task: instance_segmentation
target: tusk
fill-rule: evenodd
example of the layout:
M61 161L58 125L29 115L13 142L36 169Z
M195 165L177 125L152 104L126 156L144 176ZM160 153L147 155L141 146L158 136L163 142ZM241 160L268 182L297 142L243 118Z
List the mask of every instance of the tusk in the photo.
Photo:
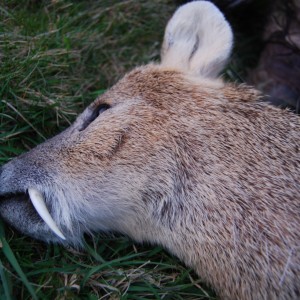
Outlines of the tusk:
M37 212L40 216L55 234L64 240L66 239L62 233L57 226L55 222L51 216L45 204L44 198L43 197L41 193L37 190L33 188L29 188L28 191L30 198L31 201Z

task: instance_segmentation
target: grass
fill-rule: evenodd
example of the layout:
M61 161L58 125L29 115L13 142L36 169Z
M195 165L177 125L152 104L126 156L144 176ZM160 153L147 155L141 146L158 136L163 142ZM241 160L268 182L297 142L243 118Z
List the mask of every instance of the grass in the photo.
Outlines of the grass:
M99 94L103 92L128 70L137 65L158 59L163 30L168 19L175 8L172 1L74 1L62 0L42 1L8 0L0 4L0 156L1 164L42 142L68 126L79 112ZM135 244L125 237L100 235L93 239L87 238L85 249L81 250L68 249L52 244L48 245L23 236L0 222L0 299L178 299L213 299L214 295L202 285L196 275L159 247Z

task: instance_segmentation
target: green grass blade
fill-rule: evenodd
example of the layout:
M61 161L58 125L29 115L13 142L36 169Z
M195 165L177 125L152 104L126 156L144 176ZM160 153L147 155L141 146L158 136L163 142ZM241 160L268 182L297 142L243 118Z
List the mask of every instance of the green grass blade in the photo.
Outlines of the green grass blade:
M100 265L94 267L89 270L84 277L82 281L82 286L84 286L89 278L94 274L97 273L106 268L114 268L115 265L121 265L121 262L125 260L127 265L129 263L127 262L131 259L136 257L140 255L141 254L131 254L133 255L129 255L118 258L111 261L108 261Z
M85 250L98 261L103 264L103 263L107 263L106 262L100 254L96 252L93 248L89 246L87 242L84 239L83 245L84 243Z
M35 292L24 273L21 268L14 254L6 240L4 236L4 232L3 225L2 221L0 221L0 240L2 243L2 251L7 259L10 263L16 272L27 289L32 297L32 299L37 300L38 298L35 293Z
M1 260L0 261L0 277L2 282L2 286L3 286L5 298L4 299L8 300L12 299L11 290L9 283L9 281L7 277L7 275ZM2 298L2 295L0 295L1 298L0 299Z

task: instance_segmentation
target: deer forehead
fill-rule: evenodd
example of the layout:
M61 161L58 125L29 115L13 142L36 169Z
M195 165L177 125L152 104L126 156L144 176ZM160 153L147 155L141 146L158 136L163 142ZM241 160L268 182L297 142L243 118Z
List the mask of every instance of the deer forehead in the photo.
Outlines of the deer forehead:
M210 103L215 106L219 104L225 104L229 101L238 103L239 102L257 101L261 96L259 92L253 88L245 85L238 85L230 83L225 83L221 78L212 79L197 77L159 65L149 64L149 65L137 68L127 74L114 86L105 94L95 101L96 104L107 102L112 105L118 105L122 103L126 105L132 104L137 106L142 103L147 105L145 107L141 106L137 108L144 109L143 113L146 114L154 107L161 111L166 110L166 114L184 108L187 115L192 111L194 106L203 107Z
M139 103L143 102L161 109L168 108L171 106L179 106L193 101L197 101L199 97L203 99L213 97L218 93L222 94L226 85L224 83L221 79L211 79L196 77L159 65L149 64L149 65L137 68L127 74L103 96L96 100L96 105L105 101L112 105L119 104L123 102L127 103L131 100L138 100Z

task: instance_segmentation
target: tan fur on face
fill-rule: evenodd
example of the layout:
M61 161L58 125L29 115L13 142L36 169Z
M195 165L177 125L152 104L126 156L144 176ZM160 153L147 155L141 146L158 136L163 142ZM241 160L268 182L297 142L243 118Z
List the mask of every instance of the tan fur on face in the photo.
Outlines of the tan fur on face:
M261 102L259 93L250 87L224 83L219 79L213 77L227 59L229 48L214 47L215 43L204 43L206 54L212 46L212 53L223 58L210 61L213 72L205 75L198 72L206 63L200 56L181 70L179 65L151 64L133 70L83 112L72 126L64 132L4 166L0 176L0 196L22 191L34 187L45 195L46 203L51 209L52 216L70 243L79 243L84 232L117 231L128 235L138 241L146 241L162 245L196 271L202 279L213 287L222 298L231 299L298 299L300 294L300 171L299 137L300 119L296 115ZM40 239L58 241L42 223L36 224L34 214L26 214L15 201L10 202L0 201L0 214L22 231ZM218 33L224 19L212 4L205 3L205 9L211 7L217 22L213 32ZM104 103L111 106L96 118L91 117ZM174 30L178 32L177 24L181 15L179 10L172 22ZM188 38L187 49L193 49L195 38ZM189 26L188 37L195 37L194 26ZM227 37L231 40L230 28L226 22ZM194 3L189 11L184 8L184 14L194 12ZM192 55L182 57L181 62ZM176 45L176 39L169 46Z
M120 139L119 149L113 153L113 161L106 159L97 162L97 170L104 168L109 177L108 186L119 179L112 189L131 201L126 209L134 216L129 220L127 211L125 220L120 219L117 229L139 240L146 240L162 244L192 267L224 297L241 299L286 296L286 298L296 298L299 269L299 181L299 134L300 124L297 116L256 101L259 93L246 86L227 85L214 90L210 86L190 84L189 77L178 72L162 70L160 66L150 65L133 71L99 99L96 103L109 102L113 107L127 103L127 110L111 119L111 125L103 119L91 131L94 136L84 135L87 141L101 140L105 145L108 138ZM93 141L92 145L84 144L80 145L91 158L89 151L94 148L96 153L102 148ZM80 172L87 167L84 159L79 167ZM124 132L123 138L119 138L120 127ZM115 205L121 204L118 198Z

